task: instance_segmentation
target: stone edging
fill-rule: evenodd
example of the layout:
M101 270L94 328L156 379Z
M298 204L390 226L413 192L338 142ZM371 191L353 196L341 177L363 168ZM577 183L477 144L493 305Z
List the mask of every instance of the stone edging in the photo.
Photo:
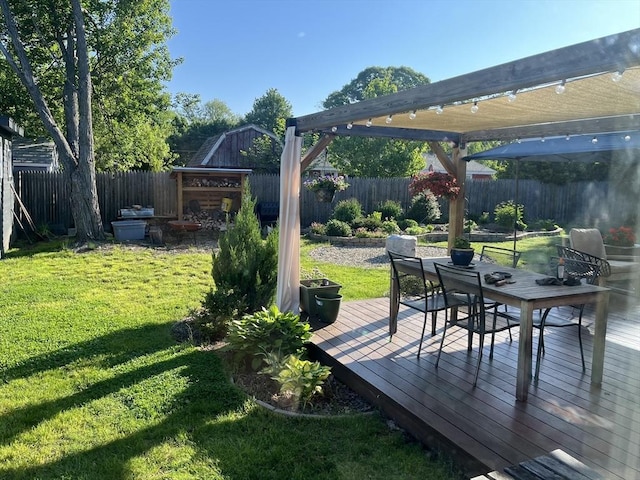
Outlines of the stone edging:
M332 419L357 416L371 415L377 413L377 410L373 410L365 412L356 412L344 414L310 414L280 409L266 402L253 397L252 398L255 402L262 407L276 414L290 417L294 417L320 419Z
M320 235L309 232L307 236L310 240L329 243L333 245L361 247L385 247L387 238L372 238L344 237ZM513 240L513 233L481 232L471 232L470 241L474 242L500 242ZM559 235L563 232L562 228L551 231L544 231L522 232L517 234L517 239L531 238L545 236L554 236ZM420 239L430 242L446 241L448 236L447 232L437 232L415 236Z

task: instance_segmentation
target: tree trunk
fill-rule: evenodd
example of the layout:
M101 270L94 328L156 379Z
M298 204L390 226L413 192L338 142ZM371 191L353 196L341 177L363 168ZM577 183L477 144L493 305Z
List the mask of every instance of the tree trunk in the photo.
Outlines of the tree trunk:
M58 41L65 65L64 105L65 109L66 137L56 121L37 83L24 45L20 38L18 28L7 0L0 0L0 7L15 54L14 56L0 39L0 50L4 55L9 64L28 91L40 118L57 147L70 195L70 206L77 233L76 239L80 244L92 240L104 240L104 232L97 195L93 141L91 102L91 82L84 21L80 0L71 0L73 15L73 22L66 30L69 37L66 41Z

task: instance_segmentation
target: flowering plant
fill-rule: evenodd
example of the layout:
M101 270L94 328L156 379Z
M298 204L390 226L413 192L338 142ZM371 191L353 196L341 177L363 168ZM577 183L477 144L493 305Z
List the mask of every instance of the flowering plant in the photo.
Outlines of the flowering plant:
M443 197L451 200L457 198L460 192L460 187L457 183L457 179L448 173L438 172L429 172L425 173L420 173L412 178L409 187L410 193L414 196L427 190L431 191L436 197Z
M308 189L315 192L321 190L342 191L349 187L349 183L347 183L344 176L323 175L325 176L312 177L304 182L304 186Z
M632 228L624 226L617 228L610 228L608 233L604 234L603 237L604 243L607 244L617 246L624 246L626 247L635 245L636 240L636 236Z

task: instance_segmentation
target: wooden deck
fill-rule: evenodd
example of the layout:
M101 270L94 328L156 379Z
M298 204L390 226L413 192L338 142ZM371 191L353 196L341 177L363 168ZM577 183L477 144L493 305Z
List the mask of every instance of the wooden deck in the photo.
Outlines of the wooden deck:
M486 346L476 389L472 386L477 347L469 354L466 349L466 332L453 329L449 335L437 370L434 365L445 315L440 316L436 336L427 335L420 360L416 358L422 324L421 313L401 307L397 333L390 342L388 332L389 298L342 303L339 319L335 323L316 328L312 340L315 354L332 366L335 375L380 408L384 413L426 445L445 450L463 465L469 477L502 468L561 448L608 479L627 480L640 479L640 307L625 305L618 296L612 296L607 333L603 386L599 388L590 386L590 369L592 338L588 331L593 320L594 311L586 309L583 336L587 373L582 373L576 327L545 329L545 348L538 385L530 384L528 402L519 402L514 399L517 351L517 329L513 330L514 341L510 344L507 331L497 336L494 357L490 362ZM572 308L553 308L553 315L571 315ZM534 356L538 332L534 332Z

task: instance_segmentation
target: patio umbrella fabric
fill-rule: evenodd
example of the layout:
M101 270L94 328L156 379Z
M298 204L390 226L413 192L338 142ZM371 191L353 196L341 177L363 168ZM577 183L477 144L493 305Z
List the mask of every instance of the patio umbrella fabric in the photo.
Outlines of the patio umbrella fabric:
M489 159L493 160L510 159L533 161L547 161L558 162L575 161L590 162L607 161L611 159L612 151L627 151L640 150L640 131L627 131L622 132L550 137L545 139L541 138L522 140L464 157L465 161Z

